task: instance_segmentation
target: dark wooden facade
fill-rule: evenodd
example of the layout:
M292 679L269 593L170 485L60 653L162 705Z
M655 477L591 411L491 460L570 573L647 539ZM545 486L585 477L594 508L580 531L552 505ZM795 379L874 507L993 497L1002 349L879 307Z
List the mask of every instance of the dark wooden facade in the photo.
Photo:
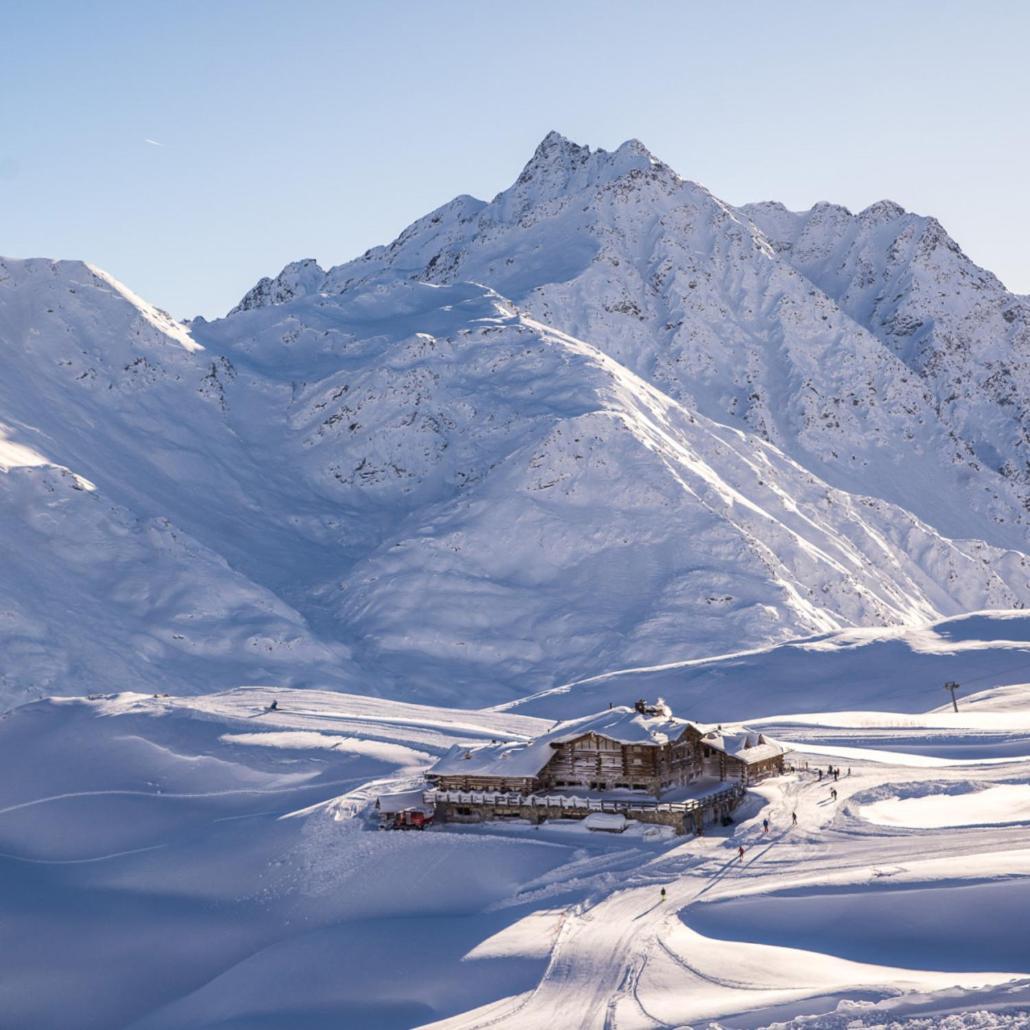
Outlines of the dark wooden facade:
M768 776L784 773L785 759L783 753L754 762L747 763L740 778L742 783L746 784L753 783Z
M784 755L780 753L757 761L748 761L702 743L701 747L703 770L706 775L715 776L722 780L736 780L744 784L753 783L769 775L775 775L784 772Z
M526 796L551 790L603 792L629 790L645 792L656 797L706 776L745 785L784 769L784 754L766 744L760 734L750 747L730 752L724 737L711 732L704 736L694 724L686 724L676 739L664 741L622 741L593 730L567 740L550 740L549 746L522 754L514 752L499 755L487 748L481 758L474 749L463 755L469 761L449 761L446 772L428 774L435 787L447 791L503 792Z
M515 776L501 777L473 772L466 776L452 774L440 775L430 775L434 785L441 790L507 792L528 795L533 793L541 787L540 778Z
M474 762L470 760L470 771L466 773L453 769L445 774L430 774L435 786L440 790L516 792L527 795L543 790L569 788L592 791L641 790L658 797L664 791L690 783L703 773L701 735L695 727L687 726L676 740L665 743L625 743L592 731L570 740L551 744L553 752L536 776L500 776L476 771Z
M623 743L600 734L592 733L555 745L555 754L542 773L543 785L555 788L580 788L596 791L626 789L643 790L658 797L662 791L689 783L702 773L699 743L701 734L689 725L677 740L665 744Z

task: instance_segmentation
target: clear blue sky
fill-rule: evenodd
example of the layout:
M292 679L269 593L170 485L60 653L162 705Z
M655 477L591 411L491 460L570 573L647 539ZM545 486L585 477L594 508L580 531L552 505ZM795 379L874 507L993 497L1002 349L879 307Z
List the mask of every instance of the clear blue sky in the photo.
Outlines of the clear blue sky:
M973 258L1019 292L1030 292L1030 60L1030 2L894 0L701 3L540 0L414 3L229 0L95 1L0 0L0 254L90 259L177 316L222 314L259 278L302 256L336 264L396 235L410 221L461 192L488 198L512 181L548 129L608 150L635 135L684 176L699 180L731 203L776 198L797 209L826 198L859 209L883 196L939 218Z

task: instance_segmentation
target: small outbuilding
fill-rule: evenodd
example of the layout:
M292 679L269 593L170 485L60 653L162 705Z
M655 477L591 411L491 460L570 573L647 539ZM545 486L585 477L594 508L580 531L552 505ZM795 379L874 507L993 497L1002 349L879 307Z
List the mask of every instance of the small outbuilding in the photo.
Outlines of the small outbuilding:
M379 826L384 829L422 829L432 821L435 811L435 806L426 802L423 789L381 794L376 800L375 807L379 814Z
M786 750L779 745L768 741L763 734L746 730L727 732L720 728L705 733L701 738L702 758L706 773L717 776L722 780L735 779L746 785L770 775L783 773Z

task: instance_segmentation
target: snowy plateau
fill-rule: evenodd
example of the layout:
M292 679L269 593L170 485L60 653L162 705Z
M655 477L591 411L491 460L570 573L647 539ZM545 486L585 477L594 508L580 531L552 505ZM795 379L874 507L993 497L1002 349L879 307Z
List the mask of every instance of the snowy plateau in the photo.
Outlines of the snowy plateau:
M734 207L676 173L635 140L607 153L549 133L512 186L488 202L461 195L355 260L327 270L305 259L256 284L223 319L177 321L98 268L76 261L0 258L0 1028L780 1027L789 1030L1030 1027L1030 373L1030 304L969 259L938 222L884 200L856 214L826 202L798 214L770 201ZM681 717L757 731L789 748L791 771L753 786L730 824L690 838L632 821L624 834L595 833L572 821L432 825L425 833L378 832L373 805L379 793L417 788L430 765L453 747L536 738L558 721L660 695ZM942 687L960 682L957 712Z

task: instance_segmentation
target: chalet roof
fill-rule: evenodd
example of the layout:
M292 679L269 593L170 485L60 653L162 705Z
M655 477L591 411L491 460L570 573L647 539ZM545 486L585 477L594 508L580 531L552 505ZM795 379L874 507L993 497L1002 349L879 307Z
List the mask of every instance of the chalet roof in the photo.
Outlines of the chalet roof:
M554 746L594 733L622 744L644 745L658 747L679 738L691 723L673 716L644 714L628 707L616 707L588 716L556 724L549 732L527 743L506 742L470 748L455 746L427 771L431 776L480 776L504 778L535 777L544 768L554 754Z
M555 753L549 744L539 738L527 743L515 743L509 742L473 747L454 746L439 759L428 771L429 776L466 776L508 778L536 777Z
M550 742L563 743L576 739L588 733L593 733L624 744L648 745L657 747L678 739L691 722L668 714L644 714L632 708L620 706L582 718L558 724L546 735Z
M710 747L747 764L751 764L773 758L786 753L786 749L769 741L761 734L753 731L741 730L731 732L720 730L711 730L703 736L703 743Z

